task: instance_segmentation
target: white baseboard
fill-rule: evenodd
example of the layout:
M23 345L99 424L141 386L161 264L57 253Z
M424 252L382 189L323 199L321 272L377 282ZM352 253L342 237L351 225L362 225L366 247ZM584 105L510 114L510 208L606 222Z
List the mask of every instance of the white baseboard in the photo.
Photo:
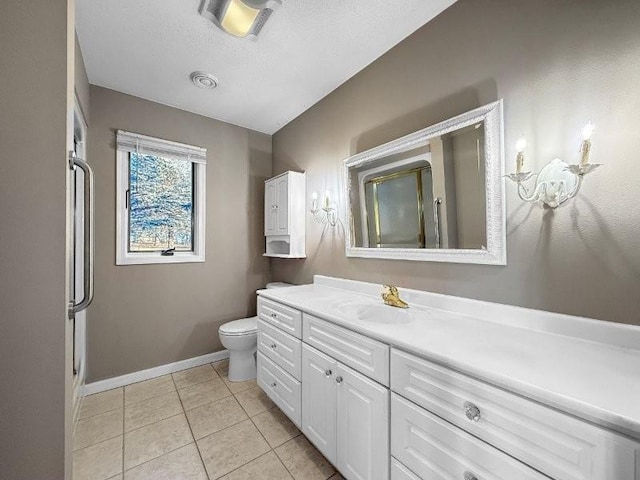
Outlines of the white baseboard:
M229 358L229 352L225 350L220 351L164 365L103 380L84 385L79 390L79 396L85 396L128 385L172 373L190 368L200 366Z

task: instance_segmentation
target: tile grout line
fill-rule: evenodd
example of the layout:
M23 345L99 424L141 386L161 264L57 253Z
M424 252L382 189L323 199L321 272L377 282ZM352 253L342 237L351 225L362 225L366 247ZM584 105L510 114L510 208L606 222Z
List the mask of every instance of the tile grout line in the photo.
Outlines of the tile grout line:
M180 415L184 415L190 430L193 441L188 444L194 443L200 457L207 478L209 478L194 436L190 426L182 400L179 394L179 391L172 373L166 374L171 377L171 381L173 386L172 390L156 394L144 399L133 402L128 407L151 400L164 395L168 395L174 392L177 396L181 406L181 412L155 421L146 425L133 429L127 432L125 424L126 414L125 414L127 406L126 401L126 386L143 383L145 381L137 382L112 389L111 390L122 389L122 405L84 418L80 418L81 410L80 410L74 426L74 434L78 423L82 420L93 418L105 414L113 412L122 408L122 434L117 435L94 443L72 451L74 452L78 452L114 439L118 437L122 437L122 446L121 450L122 454L121 465L121 471L116 476L121 475L124 479L125 469L125 437L126 433L130 433L174 417ZM131 468L132 469L168 454L187 445L183 445L154 458L153 458ZM211 363L204 365L209 365L215 373L217 378L223 380L219 373ZM203 382L198 382L188 386L194 386L205 382L210 380ZM230 396L233 396L233 392L230 391ZM83 405L85 397L82 397ZM109 477L109 480L116 477ZM191 367L195 369L200 367Z
M216 399L200 405L187 409L184 408L184 405L183 407L184 413L191 412L197 409L207 406L211 405L211 404L220 402L224 400L226 400L232 397L234 397L232 393L230 395Z
M246 462L232 470L226 473L222 476L217 478L221 478L230 474L242 468L252 462L272 452L276 455L276 457L291 476L293 480L295 478L289 471L272 447L262 433L237 397L235 393L232 392L232 395L235 401L239 404L241 408L245 413L248 419L243 420L216 432L214 432L207 436L213 435L220 432L237 425L248 420L252 423L269 448L269 450L255 458L252 459ZM264 412L259 412L257 415Z
M276 449L297 438L304 434L302 432L299 428L298 433L286 441L279 445L275 447L271 447L269 443L253 420L253 417L249 416L249 418L252 422L258 431L262 436L265 440L280 462L285 468L290 475L294 480L297 480L295 476L291 471L286 465L280 456ZM322 453L318 449L318 452L331 466L335 471L328 476L325 480L328 480L337 473L339 473L333 464L327 460ZM279 408L275 403L273 407L257 414L254 417L266 412L274 409ZM317 448L307 439L313 448Z
M192 428L188 417L186 413L187 411L185 408L179 393L173 374L170 375L172 379L182 409L182 413L185 417L190 432L192 436L193 442L197 452L204 472L207 480L211 480L205 464ZM215 371L215 369L211 364L211 368ZM217 370L215 374L218 374Z
M124 387L116 387L116 388L94 394L81 397L82 398L81 403L80 409L78 414L78 418L74 421L77 423L81 421L86 419L95 417L95 416L114 411L120 407L111 408L102 412L96 413L82 418L82 412L85 403L85 399L86 399L95 395L99 395L103 393L109 392L121 389L123 392L123 398L124 396ZM98 403L99 405L107 402L103 401Z
M77 419L75 423L77 424L82 421L101 415L112 412L121 408L119 405L118 407L112 408L103 412L100 412L95 414L80 418L80 417Z
M186 369L181 371L169 374L172 378L176 391L188 388L215 380L209 379L202 381L198 381L194 383L179 388L173 376L174 374L190 370L191 369ZM192 367L193 369L197 368L201 368L205 366L210 366L215 374L217 379L223 380L219 373L212 364L207 364L196 367Z
M278 460L283 466L294 480L295 478L287 468L282 461L273 447L269 443L255 423L252 418L242 404L238 399L236 393L234 393L229 389L231 393L230 397L234 398L234 399L240 406L243 411L248 419L242 420L217 431L211 433L203 437L199 440L203 439L233 427L243 422L250 421L256 429L265 442L269 449L264 453L246 462L232 470L226 473L222 477L230 474L235 471L240 469L252 462L258 459L271 452L273 452ZM200 456L201 460L204 465L199 446L192 430L192 434L196 443L196 447ZM206 404L207 405L229 398L228 396L221 399L215 400ZM205 465L205 471L209 479L208 473ZM250 388L237 392L242 393ZM265 412L260 412L253 416L255 416ZM185 416L187 410L184 410ZM217 370L216 373L221 374ZM221 377L223 381L224 381L224 377ZM191 430L191 426L189 422L189 426ZM225 381L225 385L228 387ZM271 410L268 409L264 411ZM275 406L271 408L275 408Z
M156 424L181 415L186 415L184 411L177 413L164 418L160 419L148 424L125 432L124 429L124 418L123 421L123 433L114 436L107 439L102 440L93 444L92 444L73 451L77 452L103 443L118 437L119 436L123 436L128 433L134 432L150 426L156 425ZM123 440L123 445L124 443L124 438ZM123 446L123 451L124 449L124 444Z
M195 444L195 441L178 447L168 451L159 456L152 458L134 466L128 469L124 470L123 474L124 476L124 473L135 469L141 466L149 463L170 454L180 449L192 444L192 443ZM206 475L206 471L205 469L205 473Z
M275 450L271 449L266 452L251 460L250 461L243 464L226 473L220 477L218 477L214 480L217 480L221 478L223 478L239 470L252 462L261 458L273 452L275 455ZM276 453L276 457L281 464L282 464L281 460L279 458ZM289 472L287 468L286 468L283 463L284 468ZM295 480L293 476L290 477Z
M212 380L206 380L201 382L197 382L187 386L179 388L173 379L173 374L208 365L211 367L219 379L223 380L219 373L213 365L213 362L199 366L189 368L150 379L135 382L93 394L81 397L82 404L80 405L78 417L76 423L83 420L116 410L121 407L113 408L91 415L82 418L82 407L86 398L121 389L123 392L123 407L126 407L125 394L125 388L152 380L156 380L165 376L171 376L174 386L175 391L187 388L204 383ZM138 403L172 392L163 392L144 399L133 402L131 403L134 404ZM99 403L99 404L104 403L104 401Z
M128 404L130 405L130 406L156 398L160 396L168 394L173 392L173 391L177 392L177 389L175 389L175 384L173 390L166 390L168 391L158 393L146 398L139 400L134 401ZM125 407L126 405L126 399L125 401Z
M277 451L276 452L276 447L272 447L264 435L258 427L253 420L253 417L249 416L249 419L270 448L269 452L273 452L277 459L280 463L285 469L293 480L296 480L296 478L282 460ZM286 443L292 439L290 439L282 444ZM258 415L265 412L260 412ZM295 438L299 435L297 435L292 438ZM274 408L278 408L275 405ZM267 412L272 409L268 409Z
M296 480L296 478L289 468L286 465L276 450L276 449L288 442L292 440L302 434L301 430L297 435L284 442L276 447L272 447L262 432L253 419L248 413L240 401L236 397L236 400L240 405L247 415L249 419L270 448L269 452L273 452L277 459L282 465L288 473L293 480ZM274 403L273 407L262 412L257 413L254 417L261 414L276 408L279 408ZM262 389L257 384L256 387ZM236 396L234 393L234 399Z
M230 395L190 409L189 411L227 399L231 397L238 403L245 414L266 444L268 448L266 452L228 472L224 476L228 475L263 457L272 452L274 453L277 460L285 469L292 479L296 479L292 472L285 464L276 449L302 435L302 433L298 428L298 433L278 446L272 447L261 430L254 421L255 417L277 408L275 404L270 408L268 408L251 416L239 400L237 395L254 388L259 388L259 385L251 386L238 392L232 392L222 374L211 363L208 364L214 371L219 379L221 379L229 391ZM179 415L184 415L193 441L164 453L157 457L148 460L132 467L129 470L133 469L162 457L187 446L193 443L195 446L207 479L211 480L202 456L199 446L188 418L186 409L179 393L180 390L177 385L172 373L170 373L173 390L154 395L148 398L131 403L129 406L148 401L163 395L167 395L175 391L181 406L181 412L164 418L143 426L130 430L133 432L151 426ZM121 475L124 480L125 468L125 438L126 433L131 433L125 431L125 411L126 409L125 386L121 387L123 391L122 408L123 412L122 427L122 457L121 472L111 479ZM204 438L233 427L247 420L242 420L222 429L205 436ZM118 437L115 436L77 450L79 451ZM183 387L183 389L205 383L211 380L205 380ZM116 408L85 418L90 418L116 410ZM326 478L330 479L335 475L340 473L334 468L334 472Z

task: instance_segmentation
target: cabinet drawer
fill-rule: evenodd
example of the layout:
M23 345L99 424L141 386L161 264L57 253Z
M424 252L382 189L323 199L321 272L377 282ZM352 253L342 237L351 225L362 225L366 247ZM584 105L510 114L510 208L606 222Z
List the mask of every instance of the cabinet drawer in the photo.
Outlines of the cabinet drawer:
M312 316L305 313L303 329L303 341L313 346L359 372L386 386L389 385L389 346L382 343Z
M257 352L257 383L265 392L269 397L292 421L300 429L301 411L301 383L295 379L275 364L260 352Z
M258 320L258 334L257 338L258 346L258 350L298 380L301 380L301 340L293 337L270 325L262 320Z
M407 468L395 459L395 458L391 457L391 480L422 480L416 476Z
M431 480L471 479L484 480L549 480L548 478L486 443L395 394L392 394L391 407L391 448L393 456L421 478Z
M512 393L459 373L424 359L393 349L391 356L391 386L392 390L557 480L585 480L640 479L639 474L636 470L636 459L640 459L640 445L626 438ZM478 414L474 421L474 413ZM467 418L467 412L472 419Z
M258 317L262 320L271 324L285 332L299 339L302 337L302 313L297 310L262 297L258 297Z

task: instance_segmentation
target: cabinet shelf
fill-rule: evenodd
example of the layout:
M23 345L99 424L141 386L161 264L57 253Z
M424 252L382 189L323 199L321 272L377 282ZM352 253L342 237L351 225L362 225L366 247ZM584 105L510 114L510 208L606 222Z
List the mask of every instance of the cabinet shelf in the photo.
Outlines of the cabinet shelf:
M263 256L268 257L279 258L298 259L302 259L307 258L306 255L286 254L265 253L264 252Z

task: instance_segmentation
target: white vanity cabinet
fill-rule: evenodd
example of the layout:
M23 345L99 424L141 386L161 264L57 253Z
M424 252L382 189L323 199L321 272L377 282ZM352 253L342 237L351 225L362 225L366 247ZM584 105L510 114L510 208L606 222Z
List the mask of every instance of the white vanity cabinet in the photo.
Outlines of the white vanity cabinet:
M300 311L263 298L258 298L257 373L257 383L271 399L292 421L298 428L301 424L301 345L302 315Z
M364 336L273 301L260 297L258 301L258 325L257 382L264 391L340 472L348 480L389 480L389 389L380 382L388 383L389 361L389 346Z
M318 318L311 315L304 314L303 337L304 342L320 350L346 365L385 386L389 386L389 346L385 344Z
M302 372L303 379L302 390L302 431L316 446L338 469L343 476L349 480L383 480L388 478L389 458L388 426L389 410L389 390L307 344L303 344L302 359L303 363Z
M285 258L305 258L305 174L289 171L265 181L265 201L264 232L266 239L266 256Z
M310 439L326 458L334 463L337 455L336 418L336 409L337 403L335 382L337 361L330 357L304 344L302 351L302 373L305 384L302 393L302 400L304 407L301 420L303 433Z
M640 445L630 439L450 369L426 359L392 348L391 359L392 413L391 418L392 455L423 479L445 479L450 477L433 474L435 470L445 471L457 478L506 480L516 478L528 479L581 480L640 480ZM468 472L467 478L458 474Z
M634 435L594 421L593 412L583 415L583 403L564 410L546 398L553 399L553 388L528 396L507 383L483 381L476 374L443 360L416 342L413 349L399 345L428 334L416 321L409 337L406 330L370 327L339 317L328 307L326 318L320 302L310 303L308 314L304 302L290 301L283 305L275 293L258 299L258 383L347 480L640 480L640 444ZM581 398L603 398L596 385L609 385L617 378L607 379L601 374ZM556 335L548 339L575 351L586 346ZM339 293L308 288L314 294L325 294L336 305ZM540 371L539 375L554 375L548 368L542 372L539 359L530 366ZM461 328L442 323L455 335ZM622 350L609 349L606 355L623 354ZM629 385L630 398L638 391L635 385ZM514 329L509 334L511 339L524 332ZM524 380L513 374L510 381L516 384ZM499 369L500 363L494 361L492 368ZM588 350L580 358L587 362ZM462 354L456 351L454 360Z
M392 398L391 431L392 455L422 480L548 480L548 478L531 468L429 412L393 393Z

